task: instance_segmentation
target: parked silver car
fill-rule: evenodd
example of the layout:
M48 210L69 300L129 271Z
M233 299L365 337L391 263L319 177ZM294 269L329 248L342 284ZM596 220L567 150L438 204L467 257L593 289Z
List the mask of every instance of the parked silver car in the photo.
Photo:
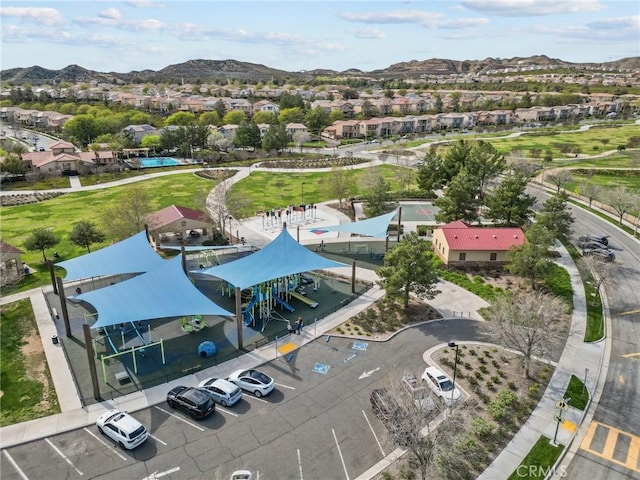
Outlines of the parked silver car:
M223 378L209 378L199 383L198 387L206 389L211 395L215 401L225 407L234 405L236 403L242 398L242 391L238 386Z
M589 249L584 249L582 253L586 256L590 256L596 258L605 262L610 262L614 261L616 257L614 253L607 249L602 249L598 248L594 249L587 248Z

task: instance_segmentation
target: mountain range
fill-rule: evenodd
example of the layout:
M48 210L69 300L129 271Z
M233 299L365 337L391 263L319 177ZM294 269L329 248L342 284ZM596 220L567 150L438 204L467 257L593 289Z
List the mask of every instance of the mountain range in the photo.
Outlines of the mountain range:
M412 60L391 65L387 68L366 72L356 69L350 69L342 72L326 69L321 69L293 72L276 69L264 65L228 59L224 60L212 60L198 59L168 66L158 71L151 70L133 71L126 73L102 72L86 69L77 65L70 65L59 70L52 70L37 66L7 69L0 71L2 82L17 85L28 83L36 85L65 82L78 83L95 81L104 83L119 84L167 82L171 83L220 80L233 81L237 80L248 83L263 81L294 79L300 81L311 80L318 77L367 78L373 79L390 78L416 78L422 75L480 74L493 70L534 66L574 69L605 70L640 70L640 57L631 57L605 63L573 63L540 55L505 59L489 57L483 60L469 60L461 61L444 59Z

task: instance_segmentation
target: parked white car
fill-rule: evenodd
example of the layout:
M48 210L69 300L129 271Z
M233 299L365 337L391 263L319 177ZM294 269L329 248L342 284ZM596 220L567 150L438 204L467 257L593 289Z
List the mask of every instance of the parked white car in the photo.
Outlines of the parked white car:
M242 398L242 391L238 386L223 378L209 378L199 383L199 387L207 390L211 395L215 401L225 407L234 405L236 403Z
M96 421L96 425L100 433L106 436L115 442L123 449L131 449L135 448L144 442L148 437L148 432L146 427L128 413L116 409L112 409L101 415Z
M240 470L233 472L231 476L231 480L252 480L253 476L251 472L247 470Z
M275 385L274 379L259 370L253 369L247 370L238 370L234 372L229 376L228 380L247 392L253 393L257 397L261 397L269 394L274 389Z
M422 375L422 381L425 382L435 395L439 397L448 405L452 405L461 399L461 393L449 377L436 367L427 367Z

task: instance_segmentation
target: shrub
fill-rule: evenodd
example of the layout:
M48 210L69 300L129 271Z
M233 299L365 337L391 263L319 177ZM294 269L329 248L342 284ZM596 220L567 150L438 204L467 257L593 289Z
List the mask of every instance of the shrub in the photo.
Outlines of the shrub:
M483 374L487 374L488 372L488 370L486 366L484 365L480 365L479 367L479 371L483 373Z
M507 374L502 370L497 370L497 374L502 378L507 378Z
M474 375L476 379L481 380L483 379L481 372L480 372L476 370L475 372L474 370Z
M492 358L492 355L490 351L485 349L484 354L487 358Z
M468 381L472 389L476 389L474 388L478 386L478 380L475 378L477 377L470 377L469 376Z
M478 275L474 275L472 279L473 283L478 284L482 284L484 283L484 279L482 276Z
M545 373L541 373L538 375L539 379L544 380L548 377L547 376Z
M471 370L472 368L471 364L469 362L465 362L464 365L464 366L467 370Z
M516 384L512 381L511 381L507 383L508 388L512 390L512 391L516 391L517 389L517 388Z
M498 426L494 423L489 421L482 417L477 417L472 420L471 425L471 430L473 434L480 438L488 437L494 434Z
M491 362L492 364L496 369L500 369L500 365L495 359Z
M494 383L490 380L488 380L485 385L488 390L493 390L494 386Z
M476 356L477 352L474 349L470 349L469 352L470 355L472 356Z
M504 389L499 391L494 400L489 403L487 407L487 410L492 417L497 420L506 420L509 416L514 405L517 401L517 395L511 391Z
M480 357L479 356L478 361L481 365L485 365L486 364L486 360L484 358Z
M491 376L491 381L495 384L499 384L500 382L500 378L497 376Z
M534 397L535 397L538 395L540 386L538 383L535 383L528 387L529 396Z

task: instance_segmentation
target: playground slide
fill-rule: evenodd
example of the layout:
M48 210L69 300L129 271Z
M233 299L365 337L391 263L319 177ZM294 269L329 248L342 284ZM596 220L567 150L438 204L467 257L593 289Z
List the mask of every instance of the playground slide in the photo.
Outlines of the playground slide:
M119 353L119 351L108 334L106 334L105 337L111 346L113 350L113 353Z
M251 309L258 299L258 295L254 294L250 301L247 305L242 311L243 317L245 320L245 326L247 326L251 325L254 321L253 315L251 313Z
M295 310L293 307L283 300L277 295L273 295L274 300L285 308L291 312L294 312Z
M306 304L311 308L315 308L318 306L318 302L316 302L303 295L300 294L294 290L295 291L290 291L289 293L292 297L297 299Z

